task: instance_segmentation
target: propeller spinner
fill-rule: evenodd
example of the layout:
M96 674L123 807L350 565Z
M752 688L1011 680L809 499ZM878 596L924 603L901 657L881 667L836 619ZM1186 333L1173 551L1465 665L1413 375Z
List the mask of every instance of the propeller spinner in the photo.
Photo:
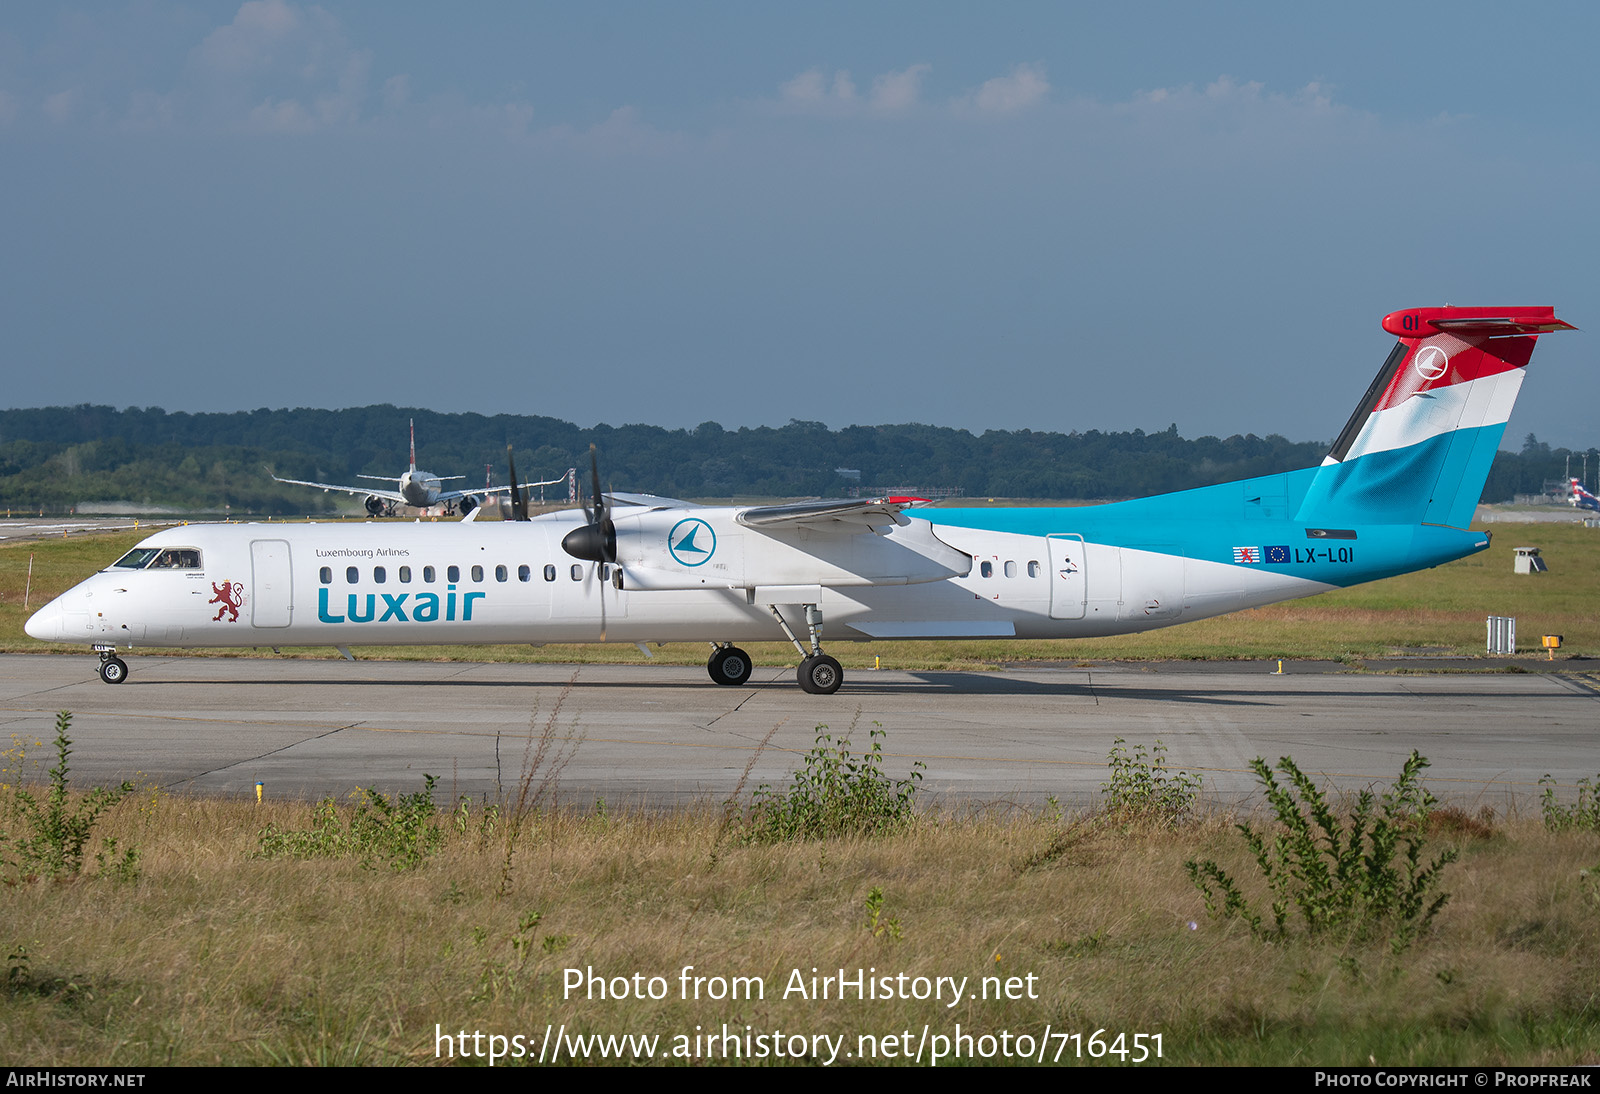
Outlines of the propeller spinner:
M614 564L616 560L616 528L610 517L605 496L600 485L596 448L591 444L591 486L590 501L585 503L584 508L587 524L568 533L562 540L562 547L572 557L597 563Z

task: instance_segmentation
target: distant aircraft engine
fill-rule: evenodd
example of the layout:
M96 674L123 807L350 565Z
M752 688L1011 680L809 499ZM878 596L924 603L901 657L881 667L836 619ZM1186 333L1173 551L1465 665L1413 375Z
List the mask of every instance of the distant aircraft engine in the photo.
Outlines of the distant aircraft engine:
M384 498L374 495L369 495L365 500L365 508L368 514L375 517L383 514L387 503Z
M469 494L460 498L457 504L460 512L464 516L470 514L479 504L478 500Z

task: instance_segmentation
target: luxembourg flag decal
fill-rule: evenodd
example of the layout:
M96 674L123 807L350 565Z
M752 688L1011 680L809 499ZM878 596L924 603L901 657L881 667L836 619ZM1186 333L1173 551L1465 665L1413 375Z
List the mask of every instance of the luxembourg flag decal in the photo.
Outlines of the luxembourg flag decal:
M1261 548L1257 546L1235 546L1233 550L1233 560L1235 564L1261 564Z

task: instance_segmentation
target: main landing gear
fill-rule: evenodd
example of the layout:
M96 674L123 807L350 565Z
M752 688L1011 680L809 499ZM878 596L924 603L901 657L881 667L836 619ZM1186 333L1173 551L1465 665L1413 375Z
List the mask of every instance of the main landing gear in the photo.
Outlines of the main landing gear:
M108 684L120 684L126 680L129 670L127 664L116 656L113 648L103 648L97 650L100 660L98 672L102 681Z
M752 672L753 668L749 655L743 650L731 645L718 645L711 654L707 664L708 673L715 683L726 686L741 686L748 680Z
M814 604L804 604L810 649L798 639L776 605L769 605L769 609L802 658L797 674L798 685L809 694L834 694L843 682L842 668L837 660L823 653L820 644L823 622L820 608Z

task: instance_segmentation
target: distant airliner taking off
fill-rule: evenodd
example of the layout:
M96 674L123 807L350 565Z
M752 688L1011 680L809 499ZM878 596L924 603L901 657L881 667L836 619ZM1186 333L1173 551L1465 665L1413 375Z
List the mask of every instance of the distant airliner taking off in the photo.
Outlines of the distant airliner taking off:
M1467 529L1539 334L1572 329L1547 307L1443 308L1399 310L1382 321L1398 341L1321 466L1093 508L918 508L917 499L840 500L751 507L702 507L640 495L603 495L592 454L590 506L529 519L517 494L517 520L497 523L185 526L159 533L38 611L25 627L34 639L88 644L101 653L101 679L116 684L128 675L116 648L487 643L708 641L708 672L717 684L742 685L751 675L751 659L734 643L787 636L799 652L798 684L809 693L832 693L844 678L838 662L822 650L823 624L840 640L1107 636L1168 626L1439 565L1486 548L1488 535Z
M413 420L410 424L410 446L409 469L398 477L362 475L356 476L374 481L396 483L395 490L284 479L272 474L273 480L282 483L338 491L365 496L365 508L370 516L393 515L395 506L401 504L424 508L440 505L459 509L463 515L471 513L489 496L509 491L511 487L489 488L470 490L443 490L444 480L465 478L465 476L439 476L417 469ZM552 485L566 480L564 475L559 479L519 485L523 488Z

